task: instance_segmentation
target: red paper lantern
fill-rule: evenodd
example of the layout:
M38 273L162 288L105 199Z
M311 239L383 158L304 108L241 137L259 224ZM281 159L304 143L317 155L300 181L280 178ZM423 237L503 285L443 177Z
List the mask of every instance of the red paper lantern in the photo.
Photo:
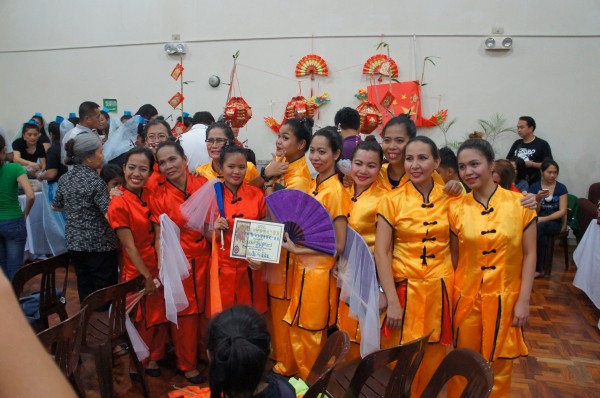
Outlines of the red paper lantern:
M369 134L373 132L382 122L382 115L377 106L369 102L365 101L359 105L356 109L359 113L360 117L360 125L359 132L365 134Z
M242 97L232 97L226 105L225 108L224 116L231 124L232 128L239 128L244 127L249 120L252 116L252 112L251 108Z
M302 96L298 96L292 98L288 103L285 110L285 118L287 119L296 118L313 117L316 107L315 103L306 99Z

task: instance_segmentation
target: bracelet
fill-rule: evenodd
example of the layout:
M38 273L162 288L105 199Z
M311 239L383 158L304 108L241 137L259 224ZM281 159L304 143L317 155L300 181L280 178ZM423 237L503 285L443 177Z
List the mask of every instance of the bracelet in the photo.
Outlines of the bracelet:
M266 182L268 182L273 177L267 177L265 171L266 171L266 167L262 167L260 173L261 178Z

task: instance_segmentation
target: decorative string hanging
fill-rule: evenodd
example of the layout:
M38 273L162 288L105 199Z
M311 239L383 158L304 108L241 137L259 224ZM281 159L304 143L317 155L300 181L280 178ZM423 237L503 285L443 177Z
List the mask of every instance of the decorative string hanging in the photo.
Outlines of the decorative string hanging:
M224 112L224 118L229 121L229 122L233 128L240 128L245 126L252 116L252 112L251 108L241 96L231 96L233 90L234 92L234 77L239 90L239 82L237 82L236 72L237 62L240 53L238 50L233 56L234 61L230 77L230 86Z

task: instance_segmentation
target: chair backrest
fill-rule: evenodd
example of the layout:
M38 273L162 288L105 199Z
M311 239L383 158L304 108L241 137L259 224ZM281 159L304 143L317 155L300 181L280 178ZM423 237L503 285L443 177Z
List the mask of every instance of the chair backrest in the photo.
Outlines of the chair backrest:
M22 267L14 276L12 283L13 289L17 297L20 297L27 282L41 274L40 290L40 314L42 319L46 317L50 314L45 312L54 308L58 305L60 300L64 300L66 293L68 275L69 257L68 252L48 259L31 263ZM60 290L61 294L59 298L56 292L56 271L61 268L64 269L65 274L63 283ZM64 301L59 303L63 305L65 305Z
M106 308L109 303L111 306L108 317L107 334L109 341L113 340L118 338L126 333L126 298L128 294L135 293L144 288L144 279L141 275L133 279L116 285L101 289L87 296L81 304L81 306L88 306L88 310L85 317L85 327L86 333L90 319L95 311Z
M309 389L304 393L303 398L317 398L326 396L330 397L331 395L327 392L327 388L333 372L336 366L332 366L321 375L314 383L310 385Z
M56 363L65 376L69 377L73 375L77 368L79 363L79 358L84 329L85 315L87 307L83 306L79 312L66 320L61 322L38 334L38 338L48 351L53 356Z
M344 394L344 398L357 398L370 377L378 370L394 362L396 362L390 378L387 385L384 397L391 398L410 397L410 392L413 380L424 355L424 351L430 336L433 330L425 336L413 341L398 346L385 349L371 353L362 359L357 368L350 382L348 389Z
M595 205L597 205L599 200L600 200L600 182L598 182L590 185L588 195L588 199Z
M462 376L467 379L467 384L461 396L463 398L487 398L491 392L493 385L493 371L489 363L478 353L472 350L464 348L458 348L450 352L444 359L435 372L420 398L435 398L442 390L445 384L454 376Z
M306 383L311 386L328 371L338 364L343 361L349 350L350 346L349 338L346 332L339 330L329 336L324 346L309 373L306 379Z

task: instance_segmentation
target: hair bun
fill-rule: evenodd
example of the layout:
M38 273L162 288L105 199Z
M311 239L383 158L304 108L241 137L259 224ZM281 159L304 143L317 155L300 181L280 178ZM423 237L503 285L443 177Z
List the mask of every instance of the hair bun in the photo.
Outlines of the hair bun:
M305 117L301 119L301 124L305 126L306 128L310 130L312 129L314 125L314 120L311 118Z
M484 133L479 131L474 131L473 133L469 134L468 138L471 139L484 139Z

